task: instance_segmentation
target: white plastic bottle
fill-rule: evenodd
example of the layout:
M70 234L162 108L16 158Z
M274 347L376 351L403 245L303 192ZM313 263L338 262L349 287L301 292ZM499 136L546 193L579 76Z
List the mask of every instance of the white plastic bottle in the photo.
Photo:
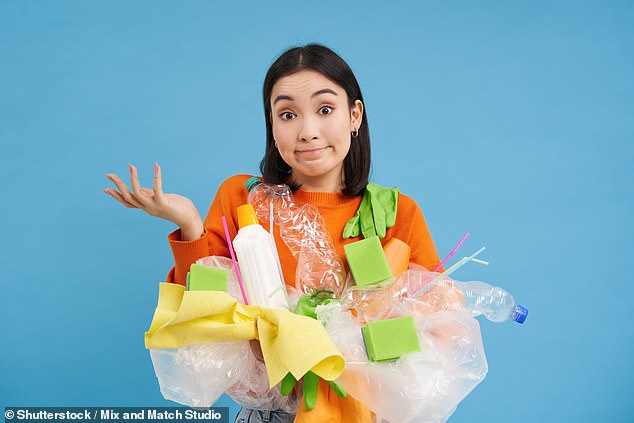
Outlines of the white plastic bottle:
M461 289L464 295L464 307L474 316L483 315L489 320L493 322L503 322L508 320L512 320L519 323L524 323L529 311L524 307L515 303L513 296L503 289L499 287L495 287L485 283L475 281L473 282L455 282L456 286Z
M233 242L247 298L249 304L273 308L290 309L285 285L282 281L277 265L276 251L272 243L269 233L260 225L252 205L246 204L237 207L239 230Z

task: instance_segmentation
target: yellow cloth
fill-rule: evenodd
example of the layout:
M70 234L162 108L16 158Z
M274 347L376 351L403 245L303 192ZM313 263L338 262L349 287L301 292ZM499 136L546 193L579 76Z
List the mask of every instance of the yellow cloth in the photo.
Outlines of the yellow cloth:
M325 380L335 380L344 370L344 359L322 325L316 320L283 310L242 305L225 292L215 291L186 291L182 285L161 282L158 303L150 328L145 335L145 348L175 348L198 343L218 341L259 339L271 387L276 386L289 371L298 381L307 371L311 370Z

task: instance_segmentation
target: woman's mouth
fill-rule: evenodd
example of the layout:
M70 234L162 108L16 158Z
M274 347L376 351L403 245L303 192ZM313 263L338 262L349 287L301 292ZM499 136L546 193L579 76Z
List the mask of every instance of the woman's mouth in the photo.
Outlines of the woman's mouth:
M296 153L307 156L316 155L318 155L323 152L332 147L328 146L325 146L327 147L315 148L299 150L296 150Z

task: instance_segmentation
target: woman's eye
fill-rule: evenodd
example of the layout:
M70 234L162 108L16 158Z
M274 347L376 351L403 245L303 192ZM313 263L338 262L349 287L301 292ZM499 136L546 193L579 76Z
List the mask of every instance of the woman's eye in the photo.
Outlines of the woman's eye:
M280 114L281 119L284 120L290 120L294 118L295 116L293 113L289 112L284 112Z
M332 107L328 106L323 106L323 107L319 109L319 113L323 115L327 115L332 113L333 109Z

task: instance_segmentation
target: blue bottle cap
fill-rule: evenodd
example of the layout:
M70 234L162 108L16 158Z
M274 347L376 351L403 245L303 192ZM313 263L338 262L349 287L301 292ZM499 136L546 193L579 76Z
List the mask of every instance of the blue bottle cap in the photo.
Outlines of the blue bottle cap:
M528 309L520 305L516 305L518 306L515 306L511 315L511 319L521 324L525 322L528 313Z
M250 177L245 183L245 185L248 191L251 191L252 188L262 183L261 182L258 177Z

